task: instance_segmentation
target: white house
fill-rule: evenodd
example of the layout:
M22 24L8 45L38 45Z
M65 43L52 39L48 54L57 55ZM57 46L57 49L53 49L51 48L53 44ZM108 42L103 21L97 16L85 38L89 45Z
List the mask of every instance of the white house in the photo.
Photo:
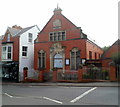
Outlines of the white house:
M8 78L6 79L13 80L18 79L18 81L22 81L23 79L23 69L24 67L28 67L28 76L30 76L32 75L32 71L34 71L34 41L37 37L37 36L40 31L37 25L36 25L29 27L25 28L21 28L21 27L16 25L11 28L12 27L8 27L6 32L2 41L2 55L3 71L3 78ZM15 78L15 74L17 74L16 76ZM9 46L9 50L8 48ZM8 66L9 65L11 66Z

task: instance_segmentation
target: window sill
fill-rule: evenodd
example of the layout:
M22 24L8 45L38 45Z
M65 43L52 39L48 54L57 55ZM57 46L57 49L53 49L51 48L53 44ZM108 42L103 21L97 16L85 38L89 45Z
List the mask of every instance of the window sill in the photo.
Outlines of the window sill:
M28 57L26 56L27 57L23 56L22 55L22 59L28 59Z
M2 59L2 61L12 61L12 59Z

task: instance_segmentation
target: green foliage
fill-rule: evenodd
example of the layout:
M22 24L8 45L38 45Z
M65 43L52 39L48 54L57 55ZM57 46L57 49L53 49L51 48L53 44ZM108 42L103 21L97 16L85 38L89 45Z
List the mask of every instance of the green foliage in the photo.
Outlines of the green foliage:
M120 64L120 52L115 53L112 57L113 62L114 60L115 65Z
M86 79L90 79L91 78L90 74L83 74L83 78Z
M102 70L102 72L109 72L106 70Z
M103 49L103 51L105 51L111 46L105 46L101 49Z

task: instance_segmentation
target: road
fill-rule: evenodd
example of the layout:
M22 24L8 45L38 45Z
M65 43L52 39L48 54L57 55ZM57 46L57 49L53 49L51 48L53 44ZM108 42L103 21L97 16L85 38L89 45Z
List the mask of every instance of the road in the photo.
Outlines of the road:
M7 85L3 85L2 88L2 105L118 105L118 87L74 87L56 86L29 86Z

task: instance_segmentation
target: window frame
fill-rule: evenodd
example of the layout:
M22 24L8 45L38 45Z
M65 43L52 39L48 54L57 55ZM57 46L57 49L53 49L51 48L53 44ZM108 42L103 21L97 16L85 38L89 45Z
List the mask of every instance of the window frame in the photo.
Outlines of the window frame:
M80 50L77 49L79 48L73 48L70 52L70 69L72 70L76 70L79 69L79 65L78 64L77 66L78 62L77 64L78 59L78 57L80 61L79 62L80 65L81 61L80 56ZM73 59L74 61L75 62L72 61ZM74 66L74 69L72 67ZM78 54L79 51L79 56ZM73 63L74 65L72 65ZM72 54L73 54L73 55L72 56Z
M3 45L2 48L2 61L12 61L13 57L13 46L11 45ZM10 51L9 52L8 48L11 47ZM6 48L4 52L3 52L3 48ZM8 55L9 53L11 58L7 58L10 56ZM5 58L3 58L3 54L4 54Z
M38 53L38 69L45 69L46 67L46 52L44 50L40 50ZM43 57L43 55L44 55L44 56Z
M22 47L22 57L27 57L28 55L28 46L23 46ZM24 47L26 47L27 50L23 50ZM23 53L26 53L26 56L23 56Z
M92 51L89 51L89 58L91 61L92 57Z
M10 42L10 36L11 36L9 32L7 35L7 42Z
M66 31L58 31L54 32L50 32L49 35L49 41L52 41L50 42L55 41L65 41L66 39Z
M33 43L33 34L32 33L28 33L28 41L29 43ZM30 38L30 36L31 36L31 37Z

